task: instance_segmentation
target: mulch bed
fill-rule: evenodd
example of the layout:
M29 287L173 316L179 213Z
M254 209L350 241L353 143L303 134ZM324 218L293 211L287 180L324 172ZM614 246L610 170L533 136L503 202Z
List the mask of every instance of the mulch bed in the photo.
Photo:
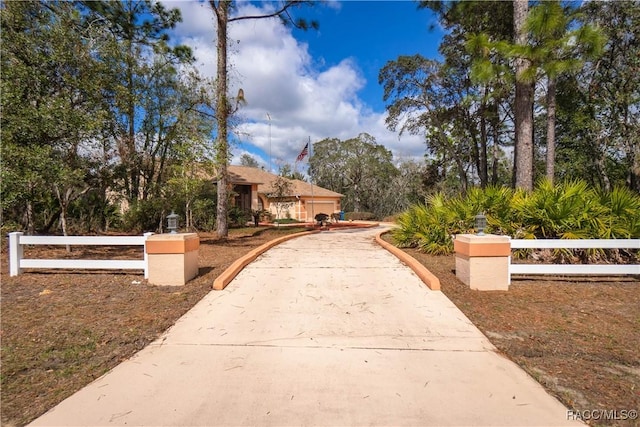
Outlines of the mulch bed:
M2 252L2 285L1 290L2 312L0 329L2 365L1 421L3 426L25 425L73 393L136 353L158 337L211 290L214 279L237 259L251 250L276 237L303 230L299 227L283 227L279 229L254 229L232 230L229 239L221 240L214 234L201 234L199 256L200 276L181 287L165 287L149 285L144 279L142 273L132 272L80 270L30 270L25 274L15 277L8 277L7 251ZM100 259L109 257L126 258L142 258L142 248L75 247L70 254L62 247L35 246L25 250L25 258L69 258Z

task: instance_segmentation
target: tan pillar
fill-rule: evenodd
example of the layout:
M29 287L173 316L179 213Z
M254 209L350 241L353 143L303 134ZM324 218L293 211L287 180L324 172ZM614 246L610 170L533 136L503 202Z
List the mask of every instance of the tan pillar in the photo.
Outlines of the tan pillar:
M456 267L456 276L473 290L508 290L510 282L509 267L511 250L509 236L462 234L455 237L454 244Z
M149 282L156 285L167 286L181 286L186 284L190 280L198 275L199 236L195 233L183 233L181 234L156 234L148 237L146 241L145 249L148 259Z

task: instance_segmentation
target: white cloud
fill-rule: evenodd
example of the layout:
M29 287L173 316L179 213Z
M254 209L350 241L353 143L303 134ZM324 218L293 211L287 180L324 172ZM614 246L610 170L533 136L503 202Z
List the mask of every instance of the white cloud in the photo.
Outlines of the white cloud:
M332 67L323 67L310 56L307 45L295 39L290 29L280 24L278 19L236 21L230 25L229 34L230 93L234 95L241 86L248 104L240 110L239 132L244 143L262 150L261 162L268 163L270 150L274 165L278 159L292 163L309 138L313 142L329 137L344 139L354 137L363 132L373 135L379 144L383 144L398 157L422 157L425 146L418 137L406 135L399 139L397 133L387 130L384 123L386 113L373 111L357 96L367 83L354 58L346 58ZM176 27L173 35L177 42L193 47L201 73L214 78L216 66L215 29L213 13L205 2L165 2L167 7L180 7L184 21ZM249 2L239 4L238 15L265 13ZM237 158L245 152L247 147L241 147L233 151ZM335 2L331 7L339 8L339 3Z

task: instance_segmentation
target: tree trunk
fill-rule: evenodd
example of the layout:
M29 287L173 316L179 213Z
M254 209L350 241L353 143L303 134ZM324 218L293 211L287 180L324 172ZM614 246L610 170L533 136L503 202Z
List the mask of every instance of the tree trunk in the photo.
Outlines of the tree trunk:
M228 173L228 127L229 103L227 97L227 30L229 14L230 2L222 0L217 4L212 0L210 4L215 13L217 20L217 82L216 116L217 126L216 149L216 165L218 178L217 189L217 233L220 238L226 238L228 234L228 186L229 182Z
M33 204L31 200L28 200L26 206L27 234L29 235L33 235L35 230L34 220L33 209Z
M486 109L486 105L483 103L481 107L480 121L480 129L481 133L480 137L479 162L480 168L478 172L480 181L481 188L485 188L488 184L488 173L487 150L487 140L488 136L487 129Z
M498 182L499 164L499 156L500 152L499 147L499 116L498 105L499 104L495 103L490 106L492 113L490 124L491 122L493 144L492 151L492 171L491 184L495 186Z
M516 68L515 119L515 151L514 156L515 186L529 191L533 190L533 106L534 84L525 80L523 76L530 66L530 61L524 58L516 58ZM515 44L523 46L527 44L527 36L524 26L528 11L528 0L514 0L514 22Z
M476 170L481 182L481 187L485 187L482 184L482 176L481 169L482 171L481 156L480 151L477 134L476 130L474 125L473 127L469 126L470 128L471 152L473 160L475 164ZM471 122L470 117L468 122Z
M461 186L461 190L463 194L466 194L468 190L468 179L466 171L464 167L464 164L460 157L461 156L455 156L455 163L457 167Z
M62 194L58 185L54 185L55 192L59 202L60 208L60 223L64 237L68 235L67 230L67 223L66 218L67 208L68 192L64 197ZM71 252L70 244L66 244L66 252Z
M556 79L549 77L547 91L547 141L546 164L546 178L553 184L554 180L555 168L555 132L556 110Z
M135 139L135 107L134 66L134 49L132 39L133 35L129 35L127 43L127 56L126 60L127 68L127 90L128 88L127 111L128 126L125 147L126 155L126 159L125 163L128 169L128 176L129 184L128 188L129 194L129 202L133 203L138 200L139 194L139 171L136 152Z
M608 192L612 190L611 182L609 178L608 172L606 164L606 149L604 144L600 138L598 142L598 147L604 147L602 148L598 148L598 154L595 160L595 166L601 179L601 184L603 189Z
M635 144L631 152L632 154L631 168L629 180L629 184L632 189L640 193L640 144Z

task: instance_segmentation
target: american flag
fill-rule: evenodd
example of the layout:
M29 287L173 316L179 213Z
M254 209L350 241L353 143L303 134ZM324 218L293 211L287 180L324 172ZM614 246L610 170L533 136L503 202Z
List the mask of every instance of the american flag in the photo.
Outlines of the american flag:
M304 159L308 154L308 152L309 144L307 143L303 149L297 157L296 161L300 161Z

